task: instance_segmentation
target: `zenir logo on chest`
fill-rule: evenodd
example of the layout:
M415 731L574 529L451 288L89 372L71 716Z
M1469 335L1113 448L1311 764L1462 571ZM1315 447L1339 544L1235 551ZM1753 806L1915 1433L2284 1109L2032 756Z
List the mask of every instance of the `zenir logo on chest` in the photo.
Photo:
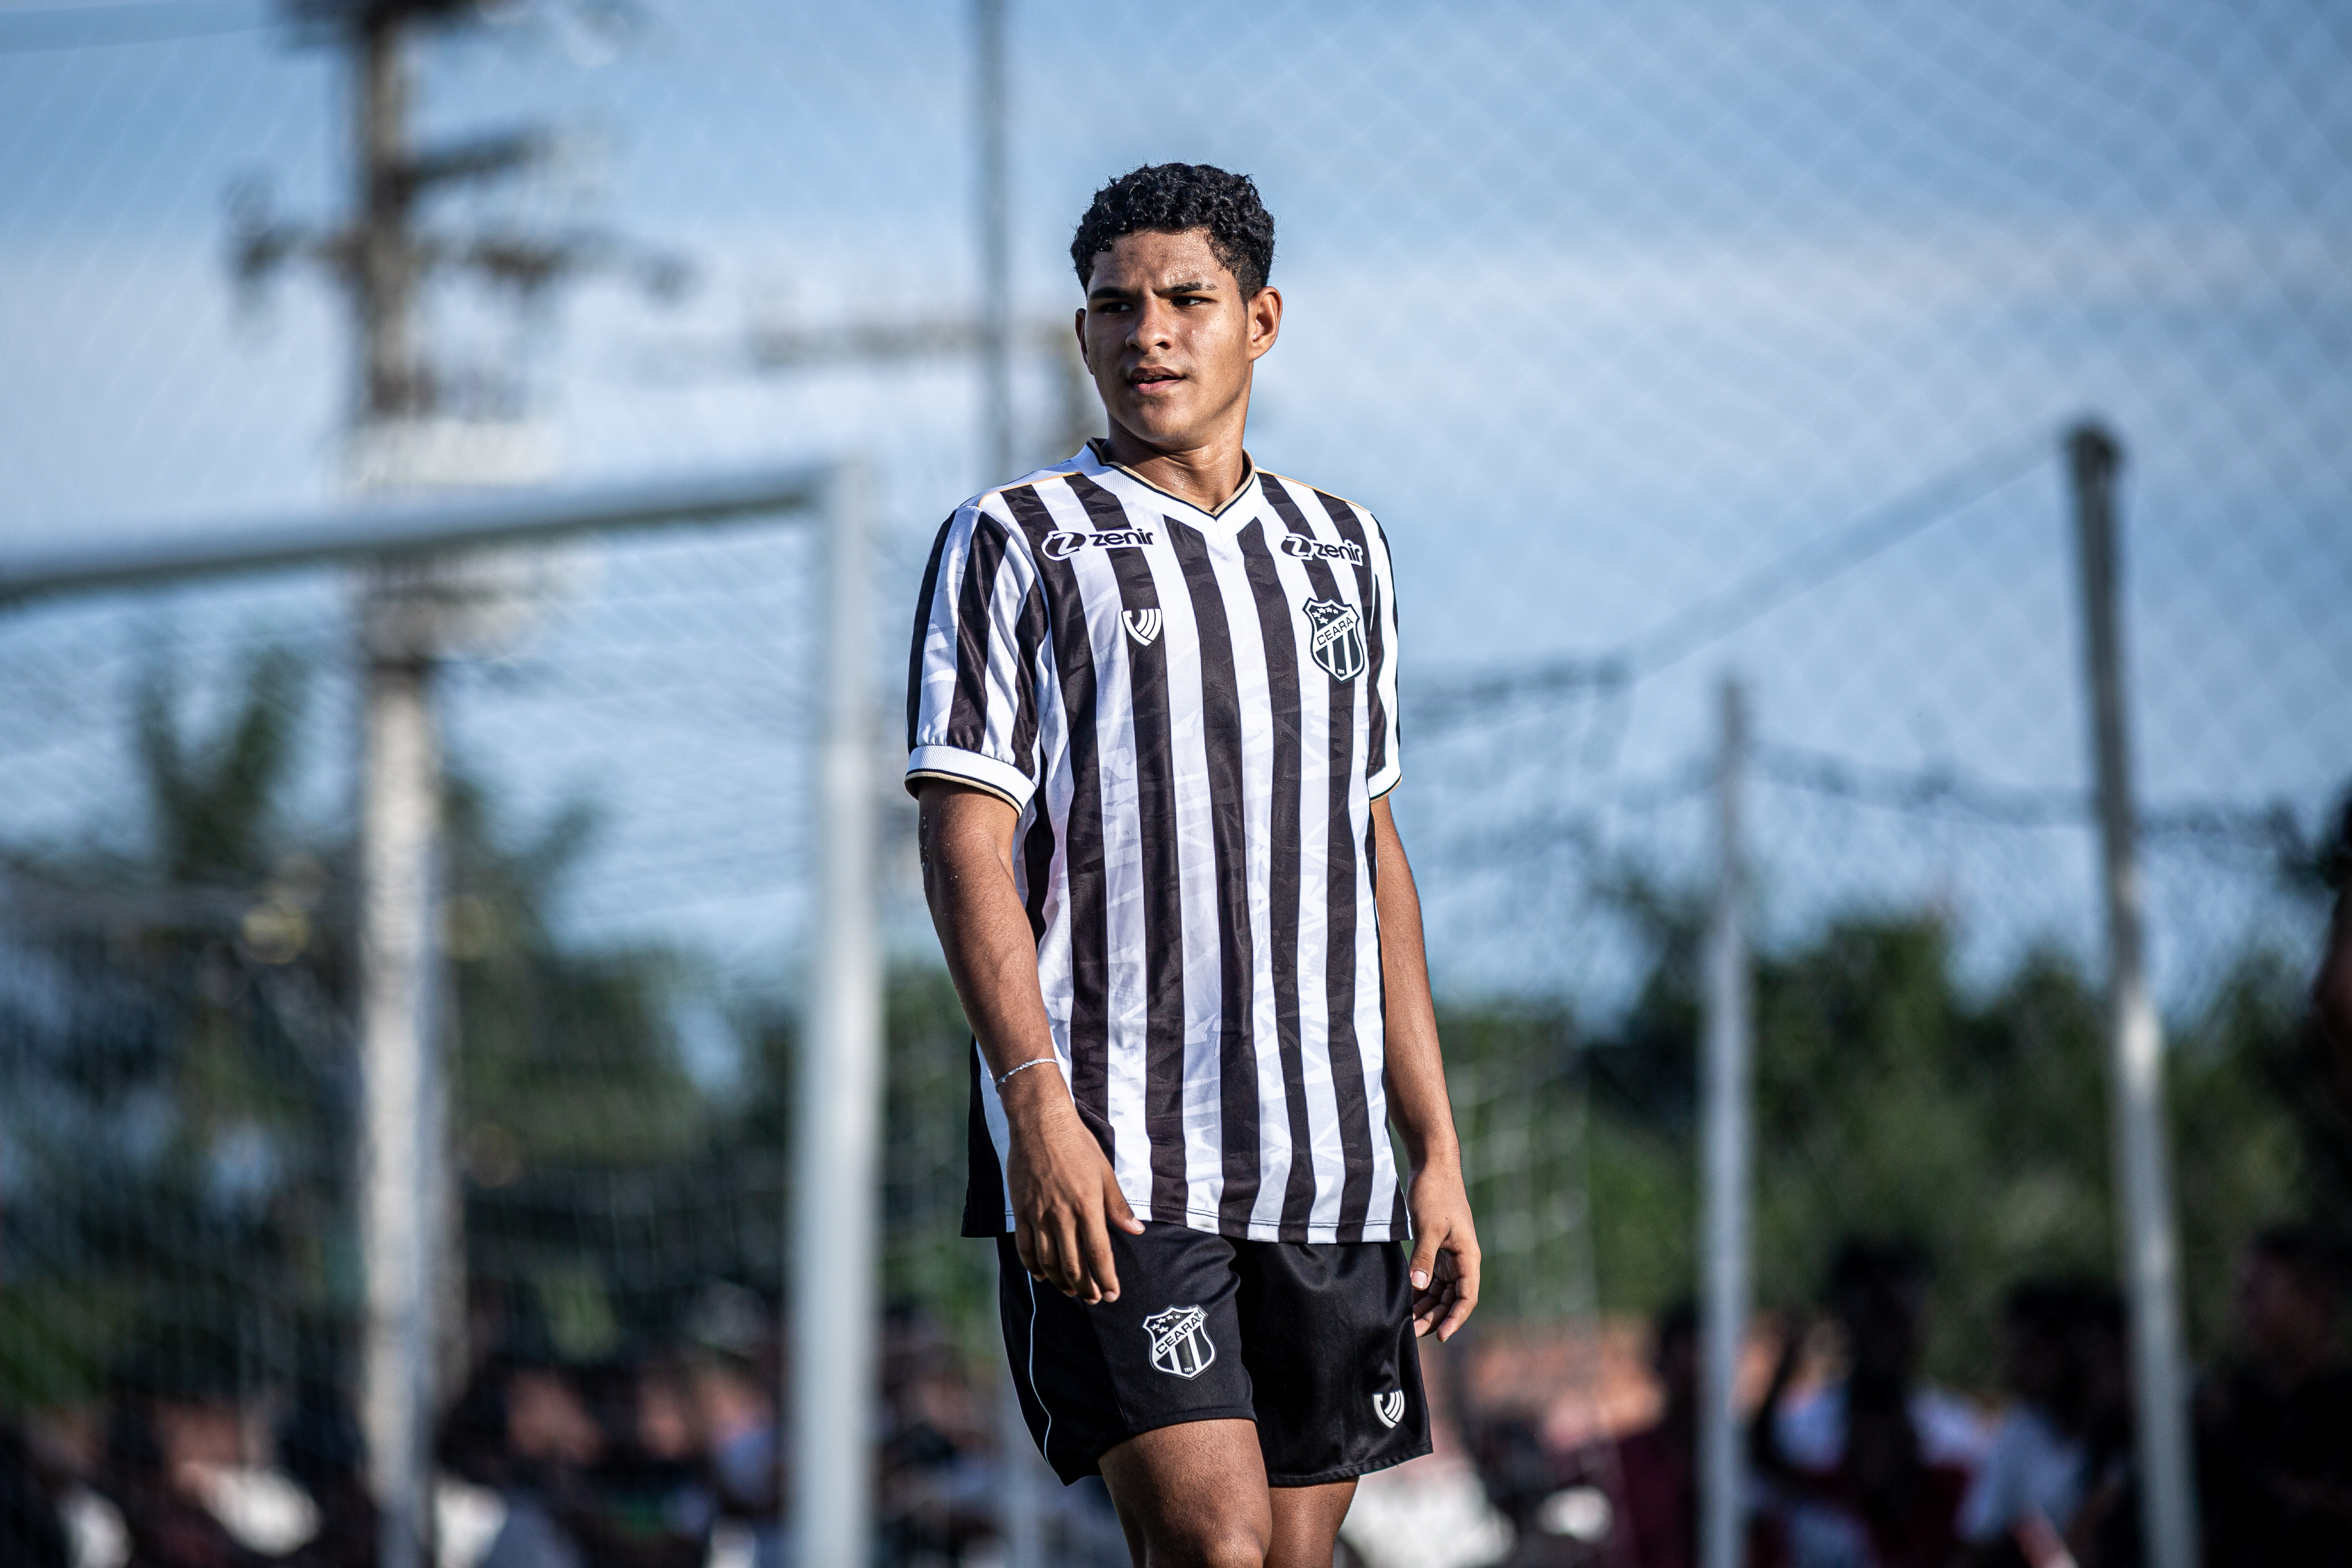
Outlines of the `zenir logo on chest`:
M1364 563L1365 554L1362 546L1351 541L1328 542L1294 533L1285 535L1280 547L1284 553L1301 560L1340 560L1360 567Z
M1065 560L1089 547L1108 549L1151 546L1155 537L1152 531L1144 528L1117 531L1059 531L1049 534L1042 541L1041 548L1044 554L1055 561Z

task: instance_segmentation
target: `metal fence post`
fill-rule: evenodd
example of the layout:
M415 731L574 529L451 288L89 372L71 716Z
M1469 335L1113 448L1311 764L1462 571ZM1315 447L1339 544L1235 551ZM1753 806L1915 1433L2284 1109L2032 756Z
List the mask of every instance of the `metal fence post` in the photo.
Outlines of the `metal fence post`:
M441 1184L435 1167L441 1155L444 1096L437 1082L440 988L437 931L441 769L430 698L430 660L374 645L385 600L381 581L370 584L362 613L367 637L362 795L361 1031L364 1089L362 1222L366 1297L363 1410L372 1485L382 1510L381 1559L386 1568L415 1568L431 1541L429 1433L434 1416Z
M1727 679L1722 687L1717 792L1718 872L1706 949L1704 1086L1704 1261L1700 1434L1701 1546L1703 1568L1738 1568L1744 1554L1744 1469L1736 1389L1749 1300L1750 1130L1749 1095L1752 1067L1752 985L1743 919L1744 864L1741 788L1748 739L1744 695L1737 680Z
M2108 950L2107 1021L2116 1179L2121 1202L2123 1276L2129 1302L2137 1399L2142 1523L2153 1568L2194 1568L2200 1556L2187 1426L2187 1395L2164 1110L2162 1037L2145 968L2144 931L2119 599L2119 567L2114 499L2122 450L2106 430L2086 422L2067 436L2074 505Z
M788 1231L789 1384L800 1568L865 1568L873 1548L873 1415L879 1393L877 1345L878 1140L882 1080L882 984L876 882L877 813L874 754L870 478L861 464L845 463L837 473L830 498L824 567L824 731L818 758L819 896L814 1004L797 1071L792 1222Z

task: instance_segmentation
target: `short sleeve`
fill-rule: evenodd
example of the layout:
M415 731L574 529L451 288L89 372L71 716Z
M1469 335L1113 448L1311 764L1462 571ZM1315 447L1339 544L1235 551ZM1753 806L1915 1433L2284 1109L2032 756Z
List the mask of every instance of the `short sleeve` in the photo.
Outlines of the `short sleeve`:
M925 574L914 618L908 702L908 750L906 782L911 793L925 777L945 777L987 789L1024 809L1039 783L1038 662L1045 622L1042 593L1025 542L1007 520L990 513L983 500L961 507L940 530Z
M1375 518L1365 533L1371 558L1370 563L1372 590L1367 652L1370 699L1369 717L1370 730L1366 763L1368 794L1374 799L1391 791L1401 780L1397 624L1393 574L1386 534Z

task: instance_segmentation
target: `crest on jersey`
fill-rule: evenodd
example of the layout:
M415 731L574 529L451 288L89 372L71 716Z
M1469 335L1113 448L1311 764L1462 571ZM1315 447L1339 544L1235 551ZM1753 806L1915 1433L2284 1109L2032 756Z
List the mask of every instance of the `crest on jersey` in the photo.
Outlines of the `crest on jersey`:
M1371 1397L1376 1416L1385 1428L1394 1428L1402 1419L1404 1412L1405 1397L1403 1391L1400 1389L1377 1394Z
M1311 652L1316 662L1337 680L1349 680L1363 671L1368 662L1360 613L1344 601L1309 599L1301 606L1312 627Z
M1156 606L1122 612L1122 620L1129 637L1139 647L1149 647L1160 634L1162 623L1161 610Z
M1206 1315L1202 1307L1195 1306L1171 1306L1144 1321L1142 1327L1151 1342L1151 1363L1157 1369L1188 1380L1195 1378L1215 1360L1215 1349L1206 1331Z

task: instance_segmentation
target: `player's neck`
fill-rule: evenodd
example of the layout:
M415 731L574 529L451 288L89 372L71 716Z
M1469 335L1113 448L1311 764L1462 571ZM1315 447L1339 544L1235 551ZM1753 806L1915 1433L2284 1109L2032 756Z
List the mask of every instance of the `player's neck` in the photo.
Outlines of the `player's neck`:
M1250 465L1244 448L1245 419L1235 418L1200 445L1174 451L1150 446L1112 419L1106 445L1108 459L1160 489L1213 515L1232 500L1248 478Z

